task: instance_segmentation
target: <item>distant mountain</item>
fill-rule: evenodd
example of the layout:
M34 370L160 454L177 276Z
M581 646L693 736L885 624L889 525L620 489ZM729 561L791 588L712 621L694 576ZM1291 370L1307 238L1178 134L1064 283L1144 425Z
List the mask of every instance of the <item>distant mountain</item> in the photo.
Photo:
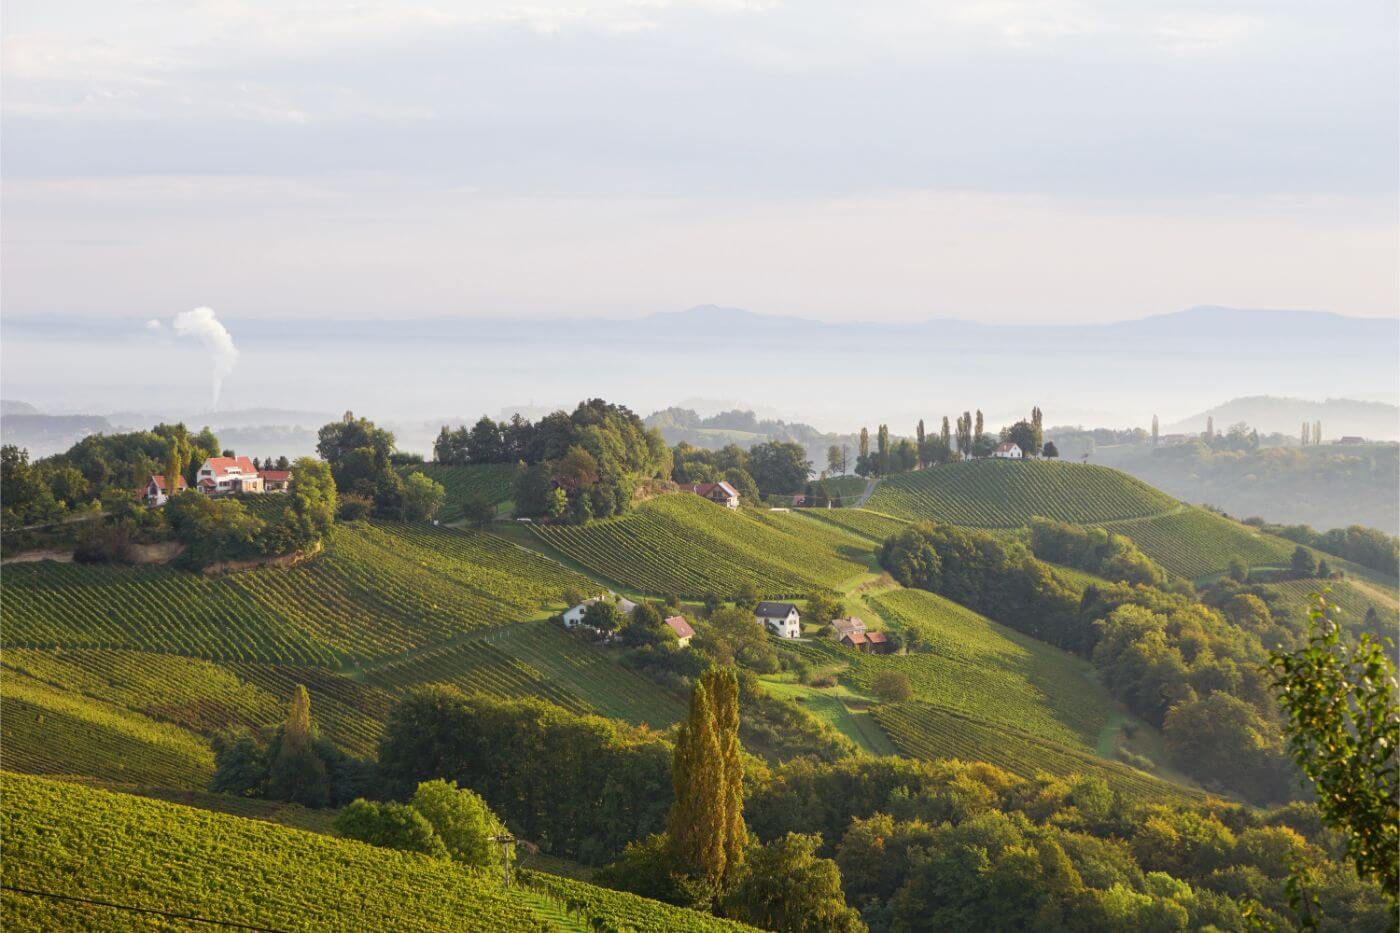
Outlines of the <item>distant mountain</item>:
M7 415L32 415L40 413L39 409L33 405L22 401L6 399L0 399L0 416Z
M1267 396L1253 396L1233 399L1205 411L1165 426L1162 433L1199 433L1205 429L1208 417L1213 419L1216 430L1222 431L1232 424L1243 421L1264 434L1277 432L1290 436L1300 435L1302 422L1321 421L1324 440L1331 440L1348 435L1387 441L1400 439L1400 407L1387 403L1349 399L1327 399L1323 401Z
M114 430L114 426L106 417L89 415L3 414L0 418L0 441L28 450L31 460L65 451L82 438L95 433L107 433Z

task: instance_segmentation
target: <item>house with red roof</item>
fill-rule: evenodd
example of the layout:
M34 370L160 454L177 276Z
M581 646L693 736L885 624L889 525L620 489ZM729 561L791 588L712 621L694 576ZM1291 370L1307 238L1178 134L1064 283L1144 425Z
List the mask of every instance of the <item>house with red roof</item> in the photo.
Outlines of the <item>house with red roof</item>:
M265 492L285 492L289 489L291 470L270 470L264 469L259 472Z
M711 501L731 509L739 509L740 495L736 489L727 482L722 481L717 483L706 483L680 484L678 488L682 491L689 492L699 495Z
M247 456L230 457L210 457L205 460L196 475L196 489L207 495L227 495L237 493L261 493L265 491L262 476Z
M684 617L678 615L665 618L663 623L676 634L678 647L687 648L695 632L693 628Z
M143 501L150 507L163 506L169 497L165 476L158 474L152 474L143 490ZM177 477L176 492L185 491L189 487L183 476Z
M1010 459L1023 459L1023 454L1022 448L1017 444L1013 442L1003 442L996 447L993 455L995 458Z
M839 644L868 654L881 654L890 653L894 647L885 634L880 632L853 632L842 637Z

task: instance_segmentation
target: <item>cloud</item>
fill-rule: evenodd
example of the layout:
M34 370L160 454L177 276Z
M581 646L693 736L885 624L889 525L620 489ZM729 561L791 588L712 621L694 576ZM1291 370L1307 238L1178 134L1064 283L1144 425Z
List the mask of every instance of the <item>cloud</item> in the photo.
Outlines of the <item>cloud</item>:
M177 336L197 339L204 347L210 356L211 407L217 407L223 381L232 371L238 360L238 351L229 332L218 319L212 308L199 307L177 314L173 321L173 328Z

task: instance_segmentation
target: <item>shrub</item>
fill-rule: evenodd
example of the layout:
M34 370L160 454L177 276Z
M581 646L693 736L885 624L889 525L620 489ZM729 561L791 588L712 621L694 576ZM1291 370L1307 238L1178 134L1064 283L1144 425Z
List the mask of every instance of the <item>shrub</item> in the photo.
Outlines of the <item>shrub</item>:
M334 827L341 836L377 846L425 854L435 858L447 859L449 854L445 845L435 832L431 823L412 806L394 802L375 802L357 798L335 820Z
M901 671L891 670L883 670L875 674L871 683L871 689L880 700L887 702L896 702L908 699L913 693L912 683L908 675Z

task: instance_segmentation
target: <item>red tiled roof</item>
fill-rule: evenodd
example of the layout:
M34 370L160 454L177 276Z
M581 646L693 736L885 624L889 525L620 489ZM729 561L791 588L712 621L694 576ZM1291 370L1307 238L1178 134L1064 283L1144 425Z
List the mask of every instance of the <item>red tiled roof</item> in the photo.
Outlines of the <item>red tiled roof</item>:
M688 638L695 634L692 626L682 616L674 616L664 619L664 623L675 633L678 639Z
M209 457L200 469L208 468L212 470L215 479L221 478L229 472L230 468L238 467L243 475L255 474L258 472L248 457L244 456L236 457Z
M285 482L289 481L291 471L273 470L263 470L259 472L265 482Z
M150 481L155 483L156 487L163 492L166 488L166 484L164 475L157 474L153 474ZM188 484L185 480L183 476L180 476L177 485L177 489L182 488L188 488Z
M869 640L869 635L859 632L854 632L846 635L842 638L843 643L849 641L853 645L866 644Z
M885 634L880 632L870 632L865 634L865 637L870 644L881 644L888 643L888 640Z
M996 451L999 452L1008 452L1012 449L1015 448L1019 449L1019 445L1009 442L1003 442L997 446Z

